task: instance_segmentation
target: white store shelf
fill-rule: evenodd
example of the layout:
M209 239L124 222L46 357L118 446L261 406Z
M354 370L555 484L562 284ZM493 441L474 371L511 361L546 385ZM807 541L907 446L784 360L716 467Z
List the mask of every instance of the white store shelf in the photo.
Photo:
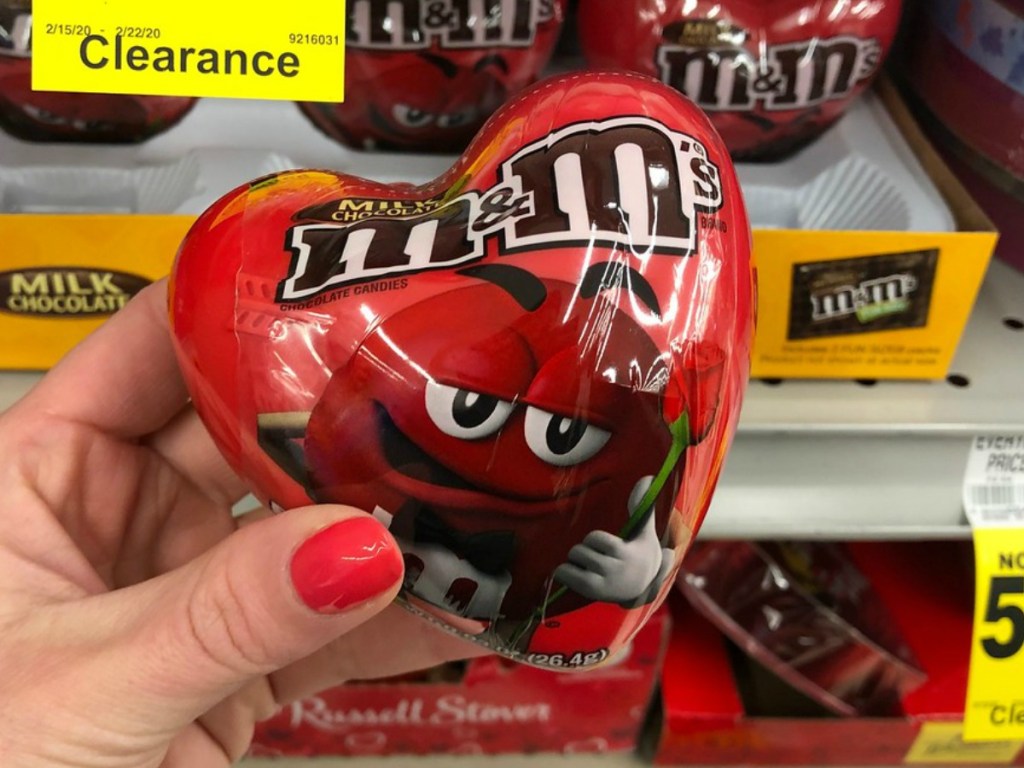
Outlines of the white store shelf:
M1024 276L1000 261L993 261L950 373L967 378L967 387L945 382L878 382L872 387L857 382L786 381L776 385L753 381L745 401L739 431L702 533L707 538L939 538L969 536L960 503L961 485L971 436L1024 432L1024 332L1004 324L1006 317L1024 321Z
M967 378L968 385L962 388L946 382L878 382L874 387L851 381L785 381L775 385L752 381L745 401L738 434L701 535L706 538L940 538L968 536L960 501L960 489L970 438L975 435L1024 432L1024 332L1005 325L1005 318L1024 320L1024 275L994 260L954 362L953 373ZM1 373L0 378L0 410L12 404L40 377L38 373Z

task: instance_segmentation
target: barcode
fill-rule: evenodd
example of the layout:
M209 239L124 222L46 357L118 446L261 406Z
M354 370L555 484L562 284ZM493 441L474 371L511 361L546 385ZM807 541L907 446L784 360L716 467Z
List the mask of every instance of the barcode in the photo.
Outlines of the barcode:
M969 488L970 501L977 507L993 507L1010 509L1019 508L1024 509L1024 485L976 485Z

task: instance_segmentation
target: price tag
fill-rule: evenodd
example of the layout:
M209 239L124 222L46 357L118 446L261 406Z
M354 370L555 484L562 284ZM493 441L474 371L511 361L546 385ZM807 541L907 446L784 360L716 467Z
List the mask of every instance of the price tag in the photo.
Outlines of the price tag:
M32 85L35 90L175 96L248 98L340 102L344 95L345 0L290 0L286 3L244 0L176 0L172 2L139 2L135 0L34 0L32 10Z
M922 723L918 736L904 757L904 762L908 764L943 765L967 765L971 764L1006 765L1013 763L1024 745L1021 741L989 741L967 743L963 738L963 724L959 722L930 721Z
M974 531L976 569L975 614L964 728L964 740L1024 740L1024 435L975 437L970 450L963 489L964 508Z

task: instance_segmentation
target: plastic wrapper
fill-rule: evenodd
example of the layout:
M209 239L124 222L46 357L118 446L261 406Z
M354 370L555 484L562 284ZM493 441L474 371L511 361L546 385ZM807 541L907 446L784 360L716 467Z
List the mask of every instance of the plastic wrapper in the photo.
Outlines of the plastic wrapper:
M835 122L879 72L893 40L900 17L900 0L875 0L871 2L784 0L587 0L580 5L579 32L587 62L596 67L621 67L655 76L692 97L710 116L736 160L777 160L800 148Z
M346 33L345 100L339 104L309 102L299 105L312 122L331 138L355 148L460 153L489 116L511 96L537 80L553 55L562 28L565 0L503 0L436 2L405 0L387 3L355 0L349 3Z
M327 171L293 171L265 177L225 195L199 218L180 249L172 277L171 314L179 357L197 409L227 458L266 504L281 510L316 501L348 503L373 514L390 528L406 556L403 604L425 617L513 659L548 668L579 670L614 657L661 602L704 515L736 423L749 365L754 292L748 219L727 152L703 113L677 92L640 75L593 73L562 76L537 85L499 110L448 172L426 185L386 185Z
M701 544L689 555L679 583L692 604L746 653L801 692L839 716L882 716L899 714L901 697L926 680L911 650L897 632L880 599L840 546L820 543L756 543L736 541Z
M192 98L33 91L31 85L32 16L30 0L0 0L0 128L17 138L34 141L113 143L130 143L143 141L173 126L191 110L196 100Z

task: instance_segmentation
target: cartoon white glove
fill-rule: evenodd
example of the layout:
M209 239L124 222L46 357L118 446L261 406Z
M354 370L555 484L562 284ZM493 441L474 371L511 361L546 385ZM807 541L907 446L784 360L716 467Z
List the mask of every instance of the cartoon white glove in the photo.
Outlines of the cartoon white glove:
M656 531L654 514L652 509L637 536L629 540L601 530L591 532L568 553L568 561L557 568L554 573L555 579L573 591L591 600L615 603L631 607L651 601L671 570L675 556L674 549L662 547ZM634 490L634 497L642 496L643 492L638 494ZM650 485L650 479L646 478L646 486Z

